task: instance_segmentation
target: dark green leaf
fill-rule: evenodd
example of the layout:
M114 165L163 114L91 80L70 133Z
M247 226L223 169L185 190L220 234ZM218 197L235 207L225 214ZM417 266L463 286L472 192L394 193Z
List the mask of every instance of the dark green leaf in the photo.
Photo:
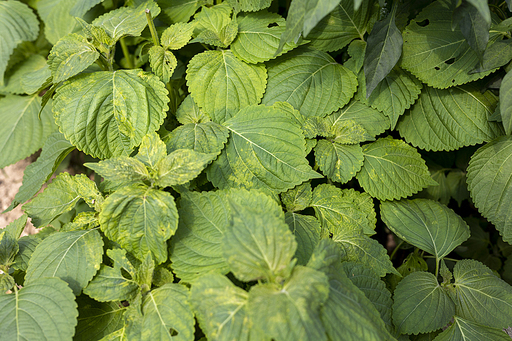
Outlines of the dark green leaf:
M119 302L107 302L103 303L97 302L83 295L78 297L77 296L78 309L79 313L78 322L73 340L80 341L88 341L99 340L108 335L122 328L124 324L123 318L124 312L127 309Z
M487 326L464 319L458 316L454 316L454 323L435 338L435 341L505 341L509 341L510 337L503 330L496 328L491 328Z
M27 220L28 216L25 214L15 220L7 226L1 230L0 235L0 267L3 272L7 273L8 269L12 264L19 250L18 240L25 227ZM7 289L0 292L4 292L10 288Z
M500 88L499 101L501 116L506 135L512 135L512 72L508 72L502 80Z
M490 71L502 66L508 63L512 58L512 39L507 39L509 40L497 41L487 47L483 54L483 61L478 66L475 70L471 71L471 73L484 72Z
M491 22L488 8L487 1L473 0L472 1L464 2L455 10L454 15L455 16L454 20L459 22L460 29L466 40L471 47L477 54L481 63L483 60L483 54L489 40L489 30ZM470 2L481 2L487 8L486 15L489 17L484 17L479 8L471 5Z

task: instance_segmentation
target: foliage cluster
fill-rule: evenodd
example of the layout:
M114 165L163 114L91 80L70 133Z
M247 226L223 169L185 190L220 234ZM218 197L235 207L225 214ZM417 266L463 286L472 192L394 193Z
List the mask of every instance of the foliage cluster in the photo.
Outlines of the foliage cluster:
M38 159L26 169L22 186L8 210L22 204L25 214L0 232L0 336L7 340L437 340L509 340L502 329L512 325L512 76L511 1L453 0L418 1L326 0L148 0L54 0L22 1L0 0L0 167L5 167L43 148ZM35 195L71 154L86 158L84 174L59 173L41 194ZM29 216L40 233L19 238Z

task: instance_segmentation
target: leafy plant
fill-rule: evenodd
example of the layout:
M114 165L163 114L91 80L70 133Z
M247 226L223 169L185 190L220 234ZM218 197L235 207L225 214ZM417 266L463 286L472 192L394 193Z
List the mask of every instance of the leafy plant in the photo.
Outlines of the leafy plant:
M0 168L16 162L42 148L39 158L25 170L23 184L7 211L23 204L24 215L0 232L0 334L4 339L63 340L506 340L510 338L501 330L512 325L512 186L512 107L510 99L511 31L510 1L421 1L321 0L129 1L0 1L0 118ZM59 173L37 197L36 194L70 155L88 155L80 174ZM20 238L28 217L41 232Z

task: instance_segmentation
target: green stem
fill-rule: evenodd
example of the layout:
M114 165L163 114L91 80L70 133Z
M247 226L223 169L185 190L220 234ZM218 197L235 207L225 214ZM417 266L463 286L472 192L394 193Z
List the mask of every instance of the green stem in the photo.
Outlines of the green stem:
M150 30L153 40L154 45L156 46L160 45L158 35L152 19L151 13L149 9L146 9L145 12L146 12L146 16Z
M435 276L437 279L439 272L439 258L438 260L436 256L436 263Z
M125 57L128 68L133 69L134 67L131 56L128 50L128 48L124 39L125 38L121 38L120 41L120 43L124 57Z
M443 257L443 259L449 261L458 262L459 260L451 258L445 257ZM434 259L437 257L433 256L423 256L423 258L427 258Z
M396 253L403 244L405 242L402 240L394 249L391 254L390 257L391 261L393 259Z

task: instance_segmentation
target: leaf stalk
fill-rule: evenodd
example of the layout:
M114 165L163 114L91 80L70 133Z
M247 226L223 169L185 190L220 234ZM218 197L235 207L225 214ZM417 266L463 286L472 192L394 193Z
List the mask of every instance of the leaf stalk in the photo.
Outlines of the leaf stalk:
M145 11L148 24L153 40L154 45L156 46L160 45L159 42L158 33L157 35L156 29L153 22L150 9L146 9Z

